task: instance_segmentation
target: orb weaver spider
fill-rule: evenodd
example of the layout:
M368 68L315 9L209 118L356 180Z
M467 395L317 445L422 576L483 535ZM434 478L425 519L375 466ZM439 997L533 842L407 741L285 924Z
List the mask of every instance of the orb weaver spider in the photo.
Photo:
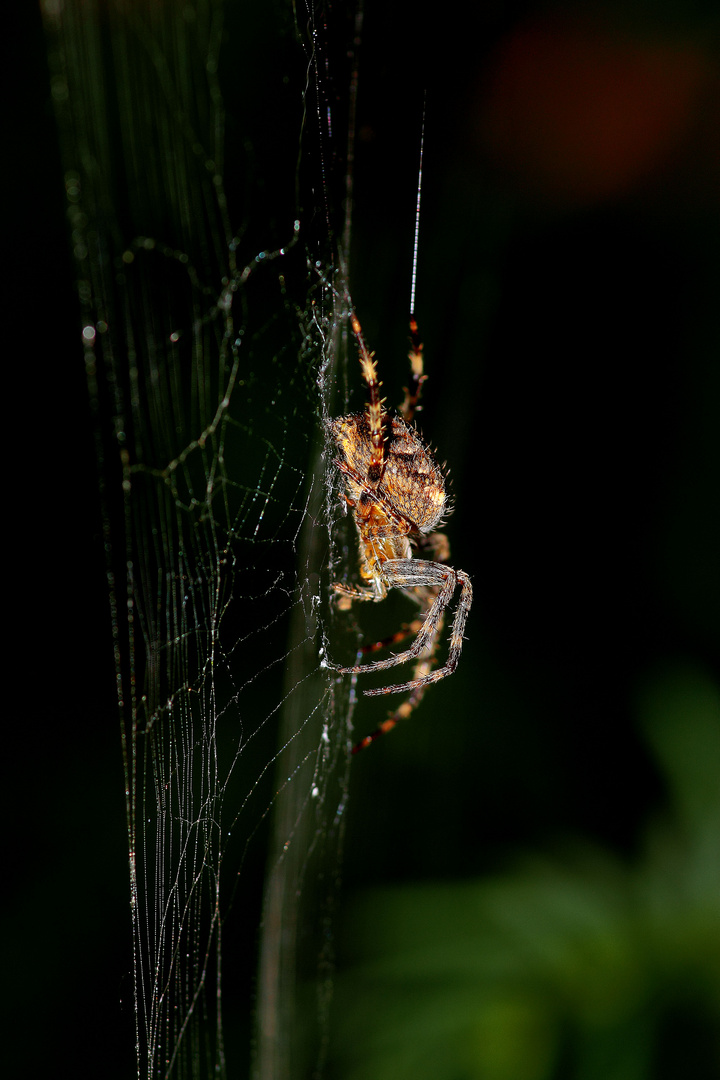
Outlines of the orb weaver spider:
M413 676L405 682L363 691L369 696L408 692L408 698L373 732L365 737L352 749L355 754L409 716L421 699L427 686L453 673L460 658L466 621L473 600L470 576L445 564L450 552L446 535L435 531L449 509L444 473L412 424L424 382L423 347L414 316L410 319L412 381L397 415L388 412L380 395L376 361L368 350L359 321L353 311L351 321L369 401L364 412L328 420L328 432L336 447L334 464L342 476L345 488L344 500L353 513L359 541L361 587L335 583L331 586L339 597L338 606L347 610L355 601L383 601L391 589L398 589L415 600L421 609L416 619L389 637L360 650L367 655L414 636L411 646L387 659L336 669L340 674L359 674L382 671L414 660ZM459 585L460 594L451 629L448 657L443 667L435 668L436 653L446 614Z

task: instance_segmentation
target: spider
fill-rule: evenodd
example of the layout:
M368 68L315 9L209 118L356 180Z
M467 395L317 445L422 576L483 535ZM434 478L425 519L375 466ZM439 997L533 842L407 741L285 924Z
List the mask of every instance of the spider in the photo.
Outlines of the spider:
M359 321L353 311L350 323L359 348L359 359L369 398L366 411L329 420L327 429L336 447L335 465L342 476L345 488L344 500L353 513L359 539L361 587L333 583L340 609L347 609L356 601L383 601L391 589L399 589L416 601L420 609L417 618L389 637L362 649L363 654L375 652L415 635L410 647L383 660L335 669L341 674L367 674L414 661L412 677L402 683L363 691L369 696L408 692L408 697L376 730L362 739L352 750L357 753L409 716L421 699L427 686L454 672L460 657L465 625L472 601L472 585L468 574L445 565L450 553L446 536L435 531L449 510L443 470L412 424L425 378L423 367L423 347L414 317L410 320L412 381L397 415L386 411L380 392L376 361L368 350ZM460 594L451 629L449 651L445 665L435 669L435 656L446 613L459 585Z

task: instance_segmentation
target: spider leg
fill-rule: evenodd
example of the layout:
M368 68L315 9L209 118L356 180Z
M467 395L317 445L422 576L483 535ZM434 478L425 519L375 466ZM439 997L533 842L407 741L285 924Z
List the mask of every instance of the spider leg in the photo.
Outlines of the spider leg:
M353 313L351 317L351 325L359 347L362 373L368 388L369 400L367 408L372 450L371 460L368 469L369 480L377 482L382 474L384 457L384 448L383 425L385 412L380 394L380 383L377 377L377 365L367 347L357 315Z
M332 584L331 588L342 597L348 598L348 602L359 601L378 601L378 594L371 588L364 588L346 585L338 582Z
M462 648L464 629L472 601L472 585L467 574L439 564L426 562L422 563L422 572L416 569L419 560L396 560L385 564L387 584L392 587L406 587L418 585L442 585L441 590L428 612L421 629L410 649L387 660L338 670L357 674L386 669L414 658L433 645L439 634L443 617L458 584L461 590L458 604L452 624L448 659L442 668L429 670L404 683L365 691L365 695L372 696L411 691L438 681L453 672L457 666Z
M472 585L469 577L464 571L454 571L455 577L461 588L460 597L453 621L451 631L448 659L442 668L435 669L407 683L363 691L368 696L377 696L381 694L402 692L422 686L426 686L441 680L455 671L461 654L465 624L472 602Z
M420 658L416 665L413 678L420 681L420 685L415 688L396 710L392 713L371 733L363 738L352 748L352 755L357 753L368 746L382 735L390 731L400 722L407 719L421 701L429 684L423 680L431 671L434 663L439 637L443 622L442 615L438 624L437 633L431 646L427 651L427 655Z
M420 586L440 587L440 590L429 607L413 643L410 648L387 659L362 666L358 665L337 669L342 673L362 673L382 670L402 664L419 656L431 643L437 633L441 616L451 601L456 588L459 572L441 564L418 560L406 559L402 560L388 560L383 565L383 580L388 588L412 588ZM381 689L380 693L389 692Z
M418 634L423 624L423 618L418 618L409 623L404 624L399 631L376 642L362 646L359 653L366 655L383 650L409 638L414 637Z
M411 316L410 321L410 335L411 347L408 357L411 363L411 388L405 388L405 397L399 411L406 423L411 423L414 417L415 412L420 408L418 404L423 385L427 378L424 372L423 345L415 318Z

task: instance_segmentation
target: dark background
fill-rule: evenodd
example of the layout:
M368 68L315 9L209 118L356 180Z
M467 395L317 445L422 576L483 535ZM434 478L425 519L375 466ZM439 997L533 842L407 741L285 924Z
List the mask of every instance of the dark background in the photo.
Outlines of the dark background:
M406 307L418 103L425 74L429 89L418 300L430 377L421 424L451 465L457 507L448 525L455 564L472 572L477 599L468 630L470 658L453 679L439 723L412 728L437 766L438 742L458 738L469 773L464 784L449 779L458 811L452 835L490 831L464 851L481 866L496 842L526 840L570 826L624 849L632 846L636 825L660 793L653 767L633 729L633 688L651 668L691 657L717 675L719 571L716 292L717 288L716 149L717 74L707 25L643 20L642 10L622 18L609 6L578 16L574 9L530 7L482 13L466 40L442 23L437 36L373 34L370 8L361 63L360 133L354 297L370 340L401 386L404 354L400 313ZM414 77L390 91L394 43L402 40ZM390 809L382 796L368 810L385 822ZM502 816L477 806L477 797L504 807ZM396 142L409 165L398 180ZM507 772L517 777L508 800Z
M377 350L389 399L402 398L420 116L428 88L418 311L426 344L427 389L422 428L452 468L456 509L448 525L454 564L472 574L476 595L461 666L448 685L436 686L411 721L356 760L344 870L347 891L378 883L472 878L504 864L509 854L573 835L631 858L647 816L666 804L665 786L636 722L635 694L652 672L687 662L719 679L720 593L718 290L718 80L716 30L701 7L667 7L662 21L639 5L588 9L587 15L536 4L487 6L460 21L440 13L419 22L414 5L366 6L361 59L351 284L368 342ZM15 1020L6 1044L13 1071L41 1075L59 1061L80 1075L128 1076L133 1072L132 970L122 769L93 445L63 209L62 177L39 14L26 7L7 142L20 179L8 211L12 325L21 331L7 363L16 381L9 427L6 513L22 513L22 540L13 539L7 591L17 620L7 684L19 690L7 709L7 830L12 869L5 926ZM354 718L359 731L372 730L385 703L362 703ZM269 50L268 63L286 64L283 49Z

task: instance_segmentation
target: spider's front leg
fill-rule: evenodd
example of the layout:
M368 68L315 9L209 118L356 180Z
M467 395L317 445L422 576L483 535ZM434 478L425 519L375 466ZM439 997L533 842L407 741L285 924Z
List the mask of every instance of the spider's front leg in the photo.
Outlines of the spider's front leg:
M399 411L406 423L412 423L416 412L422 408L418 403L421 395L423 385L428 377L424 372L423 344L415 317L410 318L410 336L411 348L408 355L411 365L411 386L405 388L405 397Z
M349 586L335 581L330 588L338 595L338 609L342 611L349 610L353 602L360 601L377 601L383 599L386 594L386 591L381 595L372 587L363 588L354 586Z

